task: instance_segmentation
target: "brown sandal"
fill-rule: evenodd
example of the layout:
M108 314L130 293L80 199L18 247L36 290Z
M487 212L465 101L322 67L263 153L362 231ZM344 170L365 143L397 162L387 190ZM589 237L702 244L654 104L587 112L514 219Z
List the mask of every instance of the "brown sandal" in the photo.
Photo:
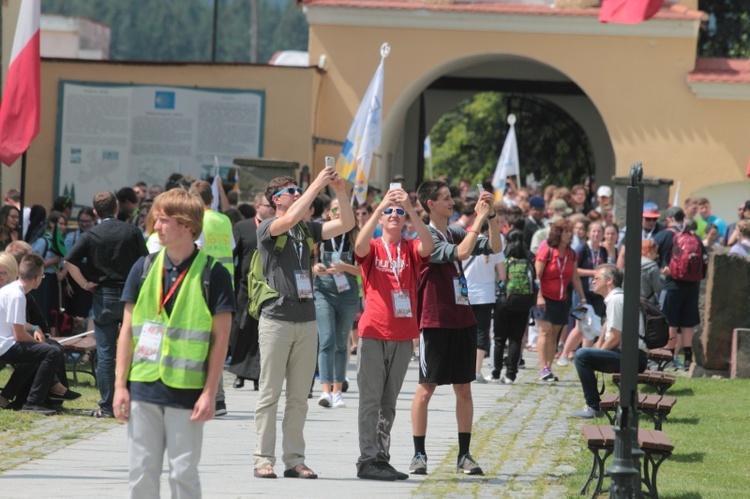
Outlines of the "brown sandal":
M273 479L278 478L274 471L273 467L269 462L263 465L254 469L254 476L257 478L266 478ZM264 471L266 473L261 473L260 471Z

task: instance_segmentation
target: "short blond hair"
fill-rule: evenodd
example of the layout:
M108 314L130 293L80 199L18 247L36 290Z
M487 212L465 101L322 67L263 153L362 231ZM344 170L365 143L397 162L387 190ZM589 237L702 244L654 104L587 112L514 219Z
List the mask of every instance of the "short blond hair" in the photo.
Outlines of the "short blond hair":
M11 254L4 251L0 253L0 267L6 271L8 279L8 283L16 280L18 276L18 265L15 257Z
M193 236L197 239L200 235L202 231L204 208L201 198L181 188L174 188L157 196L150 211L155 218L160 212L173 218L180 224L189 227Z

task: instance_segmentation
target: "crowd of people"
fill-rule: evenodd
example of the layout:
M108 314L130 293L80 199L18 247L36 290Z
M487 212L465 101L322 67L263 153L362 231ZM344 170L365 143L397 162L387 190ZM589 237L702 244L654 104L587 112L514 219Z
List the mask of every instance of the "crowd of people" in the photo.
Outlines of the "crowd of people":
M275 478L277 415L285 385L282 456L285 477L313 479L318 476L305 462L304 425L317 378L319 385L318 405L326 409L345 409L350 356L357 355L359 455L356 465L359 479L402 480L409 476L391 467L389 447L397 400L410 362L418 362L419 380L410 408L414 451L409 473L428 474L427 430L430 400L440 385L452 385L456 400L457 472L482 476L483 470L470 452L473 418L472 383L515 383L525 355L538 355L540 384L557 382L553 369L576 365L587 406L573 415L586 418L601 416L594 372L619 369L626 228L614 224L613 190L607 185L597 187L592 178L571 187L520 188L509 178L505 193L493 193L492 185L429 179L413 190L403 189L404 177L396 175L388 191L371 184L363 204L350 199L345 181L328 166L303 190L292 177L276 177L249 203L239 203L239 191L219 189L219 200L207 181L172 176L163 186L142 183L94 196L91 207L77 206L69 196L57 198L49 212L41 204L22 208L18 191L8 190L0 217L0 363L17 367L0 396L0 406L54 415L62 402L80 396L68 388L62 348L49 338L93 329L97 345L97 384L101 398L91 417L116 417L128 422L131 495L157 495L163 455L168 450L172 491L192 496L200 491L198 476L203 422L227 414L222 367L236 376L232 387L242 389L248 380L259 393L255 410L256 447L253 456L256 478ZM701 197L664 210L650 201L643 205L640 296L660 306L669 322L673 369L685 369L692 361L692 337L699 322L698 295L709 252L728 245L730 254L750 257L750 199L738 207L738 221L728 224L712 213L710 201ZM272 295L258 304L258 316L249 313L257 284L248 277L256 259ZM688 262L675 248L697 255L698 264ZM639 371L645 369L647 351L642 343ZM481 372L489 358L489 374Z

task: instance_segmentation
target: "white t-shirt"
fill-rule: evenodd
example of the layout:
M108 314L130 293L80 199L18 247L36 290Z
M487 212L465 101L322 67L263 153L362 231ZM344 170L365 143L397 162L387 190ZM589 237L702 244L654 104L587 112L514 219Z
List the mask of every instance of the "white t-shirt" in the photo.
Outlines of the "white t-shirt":
M624 302L624 294L621 288L614 288L604 299L606 307L605 340L609 338L611 329L615 329L623 333ZM641 337L645 334L643 318L639 313L639 341L638 345L640 349L648 353L647 347Z
M474 305L495 303L495 289L497 280L495 266L505 261L505 257L502 251L498 253L486 255L473 255L463 263L464 274L467 279L469 302Z
M5 354L16 342L14 337L13 328L13 324L26 325L26 297L24 292L22 283L19 281L14 281L0 289L0 355Z

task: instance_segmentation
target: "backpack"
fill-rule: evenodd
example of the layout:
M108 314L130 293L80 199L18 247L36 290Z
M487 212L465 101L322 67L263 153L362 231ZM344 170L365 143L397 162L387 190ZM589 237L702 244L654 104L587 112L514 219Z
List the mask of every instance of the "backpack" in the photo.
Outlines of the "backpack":
M534 305L536 300L535 279L535 270L533 264L526 258L510 258L505 261L506 276L505 280L506 308L512 312L522 312L527 311Z
M643 317L644 327L644 336L640 336L644 341L648 349L662 348L669 342L669 326L665 316L657 306L643 297L640 297L640 310Z
M682 230L671 229L673 236L671 259L669 265L670 276L672 279L691 282L697 282L703 279L703 268L704 264L703 260L702 245L701 241L695 236L689 232Z
M251 260L248 275L248 312L254 319L259 320L263 305L266 301L277 298L281 294L269 285L263 271L263 264L258 250L256 249L253 254ZM314 242L308 224L301 222L296 225L305 235L305 240L311 256L314 252ZM276 237L276 241L274 247L274 255L279 255L283 250L288 240L288 234L284 233Z

